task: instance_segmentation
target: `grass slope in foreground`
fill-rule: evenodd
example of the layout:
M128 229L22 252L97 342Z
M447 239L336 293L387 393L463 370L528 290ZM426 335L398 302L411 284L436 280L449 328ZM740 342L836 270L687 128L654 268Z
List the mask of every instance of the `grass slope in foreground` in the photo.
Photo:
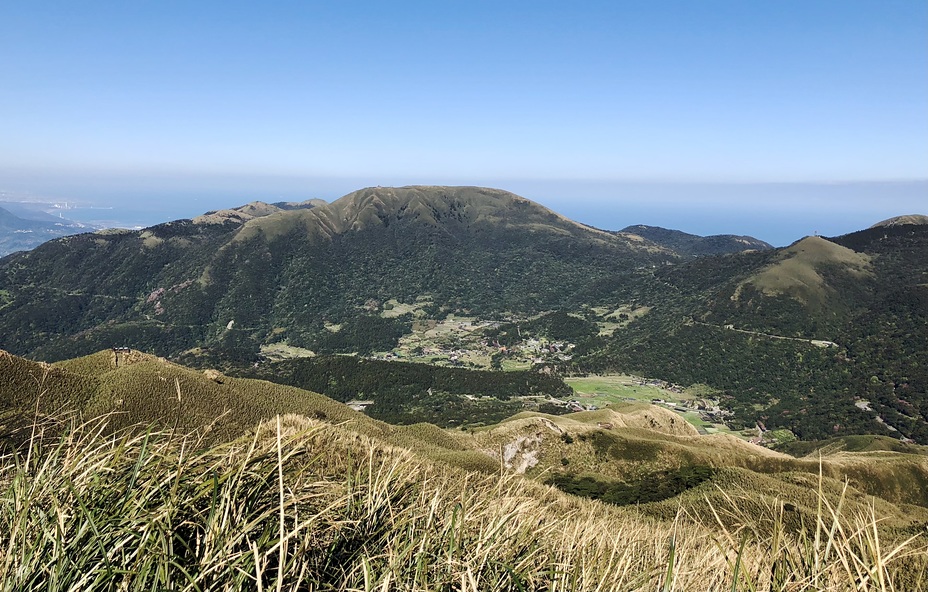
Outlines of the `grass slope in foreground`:
M668 520L651 519L637 511L582 500L517 476L477 474L423 459L409 452L315 420L290 415L267 423L253 433L213 448L197 451L188 439L162 434L102 437L87 425L49 441L36 440L28 451L3 457L0 472L0 584L1 590L75 589L86 590L511 590L925 590L927 559L924 537L885 536L874 512L851 507L842 493L819 487L814 519L798 530L790 525L791 506L756 492L730 490L703 515L682 507Z
M84 589L491 590L748 590L926 590L928 503L924 501L928 457L918 453L824 451L822 458L795 459L722 435L705 437L669 410L639 403L559 417L529 412L475 432L444 431L427 424L399 427L376 421L320 395L278 385L193 371L140 353L115 365L111 351L50 366L3 355L3 385L20 385L3 392L4 409L43 410L46 402L80 401L84 417L103 412L111 424L29 431L30 439L0 459L0 590ZM603 486L609 504L565 494L541 482L549 480L581 492ZM192 424L227 408L225 425L209 429ZM683 488L646 487L656 480L682 482ZM104 403L124 402L115 415ZM219 406L226 397L236 397L234 405ZM152 422L168 432L149 432ZM278 419L283 408L299 409Z

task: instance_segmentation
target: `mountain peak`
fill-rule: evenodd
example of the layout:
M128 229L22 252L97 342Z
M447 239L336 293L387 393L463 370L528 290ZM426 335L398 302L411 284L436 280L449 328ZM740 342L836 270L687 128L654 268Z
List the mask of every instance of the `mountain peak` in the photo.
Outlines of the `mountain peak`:
M279 212L300 209L309 209L325 203L320 200L308 200L300 203L286 202L271 204L261 201L254 201L239 207L210 211L193 219L194 224L223 224L229 222L243 224L253 219L272 215Z
M630 248L670 256L667 250L649 241L634 240L629 237L596 229L573 221L535 202L510 192L498 189L472 186L444 186L414 185L399 187L368 187L348 194L328 204L296 212L282 212L248 221L236 240L244 240L260 235L267 237L278 236L300 228L308 235L323 240L354 232L391 229L413 229L418 233L461 237L478 235L492 225L497 230L520 231L542 236L582 238L593 243Z
M741 284L750 283L767 295L787 295L803 302L821 307L834 291L822 271L828 269L831 275L840 274L858 281L873 276L871 257L818 236L808 236L780 251L775 261L750 277Z
M928 225L928 215L912 214L893 217L875 224L870 228L889 227L907 225Z

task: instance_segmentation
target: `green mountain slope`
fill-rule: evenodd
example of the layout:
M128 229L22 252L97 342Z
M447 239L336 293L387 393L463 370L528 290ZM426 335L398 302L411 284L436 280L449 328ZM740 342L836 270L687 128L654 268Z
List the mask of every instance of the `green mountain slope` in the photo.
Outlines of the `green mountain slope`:
M809 237L785 249L770 252L709 258L657 271L654 278L664 289L651 295L652 312L632 323L586 362L594 369L620 368L685 384L704 383L724 390L745 425L760 421L768 427L787 427L805 439L820 439L842 434L873 433L908 437L928 443L928 333L924 332L928 315L928 225L900 225L872 229L829 239Z
M465 310L480 314L539 311L586 302L602 292L601 282L634 276L641 269L674 257L654 244L591 229L568 220L532 202L504 191L467 187L368 188L311 209L247 211L213 213L197 219L167 223L143 231L88 234L52 242L32 252L8 258L0 262L0 294L4 295L0 345L17 353L58 360L122 343L172 356L195 346L210 346L235 360L253 357L261 343L283 340L294 346L315 347L326 337L324 325L352 320L360 332L379 333L390 330L382 321L357 316L391 298L404 302L425 302L428 315Z
M417 186L361 189L329 204L254 204L132 232L103 232L64 238L0 260L0 347L47 361L65 359L119 345L143 349L193 365L246 368L254 364L263 345L290 348L299 354L391 352L403 341L405 354L440 350L447 363L573 371L619 371L668 380L680 385L705 384L721 391L722 404L736 413L730 427L788 428L804 440L870 432L928 443L928 336L925 331L928 260L928 226L909 216L841 237L808 237L786 248L682 258L671 249L629 232L609 233L578 224L512 193L486 188ZM440 347L426 338L431 321L447 322L449 313L481 321L443 336ZM417 395L418 413L443 406ZM477 353L466 359L453 352L468 348ZM524 347L518 362L506 357Z
M685 257L728 254L751 250L766 250L774 248L770 244L750 236L724 235L699 236L680 231L645 225L634 225L624 228L621 232L639 236L672 250Z

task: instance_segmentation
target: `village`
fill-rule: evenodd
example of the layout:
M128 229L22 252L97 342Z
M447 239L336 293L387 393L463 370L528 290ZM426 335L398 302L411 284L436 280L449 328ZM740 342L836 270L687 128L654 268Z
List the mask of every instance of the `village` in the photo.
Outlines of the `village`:
M432 364L480 369L524 370L570 361L575 344L559 341L547 341L529 337L516 344L505 345L496 340L487 338L485 331L499 328L504 321L492 321L449 315L445 320L418 320L413 323L412 332L402 337L392 351L375 353L372 359L424 362Z
M488 320L452 315L443 320L422 319L414 321L411 333L402 337L394 350L372 354L373 359L427 363L437 365L478 369L521 370L535 369L549 372L571 360L575 344L563 341L547 340L529 335L515 343L504 344L485 335L514 319ZM525 401L529 405L558 409L565 413L597 410L614 403L625 402L647 403L665 408L679 414L702 434L727 433L760 445L773 446L795 437L783 430L769 430L761 423L747 429L736 429L729 425L735 414L722 407L719 399L711 392L695 392L691 388L658 379L621 375L613 377L577 377L565 379L577 391L573 399L553 398ZM606 388L595 389L584 388L585 382L598 382L613 380ZM365 408L367 401L357 401L359 410Z

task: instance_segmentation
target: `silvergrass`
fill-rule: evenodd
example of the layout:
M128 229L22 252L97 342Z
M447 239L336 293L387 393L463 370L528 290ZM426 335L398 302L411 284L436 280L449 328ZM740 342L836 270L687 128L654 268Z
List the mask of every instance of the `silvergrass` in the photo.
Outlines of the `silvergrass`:
M797 590L882 591L924 589L925 583L914 574L928 564L924 536L895 537L881 528L877 511L850 513L841 495L834 499L822 490L814 526L797 529L787 525L783 503L774 501L758 513L756 495L729 491L704 514L682 505L672 522L646 518L635 511L574 498L519 476L474 473L435 462L338 427L296 416L283 416L238 440L207 448L189 436L145 430L108 435L99 422L76 426L53 438L36 433L28 449L0 456L0 590L346 590L613 591Z

